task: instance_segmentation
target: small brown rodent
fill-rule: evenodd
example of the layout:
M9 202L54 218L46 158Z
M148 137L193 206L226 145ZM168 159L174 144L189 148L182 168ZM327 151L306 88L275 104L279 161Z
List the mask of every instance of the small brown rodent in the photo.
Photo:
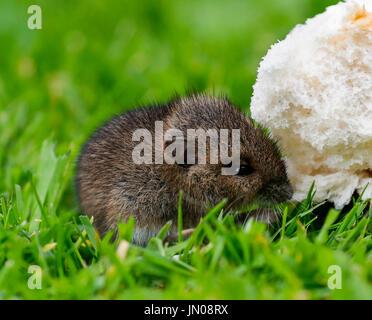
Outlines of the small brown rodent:
M206 213L206 207L212 207L227 197L231 209L240 209L252 203L259 203L267 207L289 200L294 193L287 177L285 164L274 142L257 127L226 98L219 98L198 94L193 94L183 98L178 97L165 104L136 109L115 117L99 128L84 146L78 161L76 183L78 196L84 214L94 217L94 223L101 235L112 229L116 230L118 219L125 222L131 216L135 217L136 223L132 241L139 245L145 245L149 239L157 234L167 221L173 220L171 232L176 232L179 191L183 189L182 207L184 228L194 228ZM221 175L222 163L214 164L209 163L205 164L134 164L132 157L132 151L139 142L132 141L133 133L136 129L143 128L155 133L155 121L164 121L164 131L170 128L177 128L186 134L187 129L240 129L240 169L236 175ZM269 215L260 218L261 211L256 211L257 219L270 221L274 214L274 210L266 210L263 214Z

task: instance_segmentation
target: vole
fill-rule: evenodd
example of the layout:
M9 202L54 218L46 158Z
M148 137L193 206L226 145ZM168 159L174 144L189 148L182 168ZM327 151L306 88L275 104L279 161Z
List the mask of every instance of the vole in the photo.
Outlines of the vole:
M212 207L227 198L229 209L241 209L248 205L256 203L268 208L288 200L292 197L293 191L287 176L285 163L275 143L242 112L233 105L228 98L210 96L202 94L192 94L185 97L177 97L165 104L139 108L115 117L96 130L83 147L77 163L76 185L79 202L84 213L94 217L94 223L100 234L104 235L110 230L116 230L118 220L126 222L131 215L135 218L135 228L133 236L133 243L144 246L150 238L155 236L168 220L174 220L170 232L176 232L179 191L183 190L182 207L184 228L195 228L207 211L206 207ZM204 164L196 160L194 164L187 163L157 164L153 162L145 164L136 164L133 160L133 151L139 143L132 138L136 129L144 129L151 133L154 141L155 125L159 120L163 123L163 130L178 129L186 135L188 129L217 129L240 130L240 164L234 175L221 175L221 168L227 166L219 160L216 164L208 161ZM270 222L275 216L275 210L264 209L254 212L257 219ZM153 148L151 160L155 158L155 148ZM188 153L186 142L184 152ZM207 151L208 155L211 151L210 146ZM229 149L231 154L231 139Z

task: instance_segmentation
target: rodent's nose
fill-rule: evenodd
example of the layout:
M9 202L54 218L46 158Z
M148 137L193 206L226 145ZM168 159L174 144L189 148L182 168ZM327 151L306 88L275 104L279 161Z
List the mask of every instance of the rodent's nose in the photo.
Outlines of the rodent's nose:
M268 200L274 204L278 204L289 200L292 198L294 191L292 185L288 182L279 182L275 181L267 184L263 187L259 193Z
M292 186L289 181L284 183L277 183L272 185L272 191L278 193L278 199L280 199L280 202L284 202L289 200L293 197L294 191Z
M288 200L292 199L294 192L292 185L291 185L290 182L286 183L283 187L283 190L286 192L287 196L287 200Z

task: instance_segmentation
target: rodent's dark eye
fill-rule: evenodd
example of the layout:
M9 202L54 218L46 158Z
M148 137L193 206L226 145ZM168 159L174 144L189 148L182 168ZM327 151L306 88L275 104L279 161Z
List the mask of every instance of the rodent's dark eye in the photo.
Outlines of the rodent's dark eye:
M253 173L254 172L254 168L250 165L249 161L245 160L241 160L239 171L237 174L239 176L247 176Z
M236 174L234 175L241 176L247 176L251 174L255 171L253 167L250 165L248 161L244 160L242 160L239 168ZM232 165L231 161L228 165L222 165L222 167L231 167Z
M242 176L247 176L253 173L254 171L254 169L248 164L241 164L240 167L239 171L237 175Z

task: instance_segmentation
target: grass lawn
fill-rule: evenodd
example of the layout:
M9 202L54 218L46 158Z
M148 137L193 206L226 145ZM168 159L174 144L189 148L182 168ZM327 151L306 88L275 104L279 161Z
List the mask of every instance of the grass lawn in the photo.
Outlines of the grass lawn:
M93 0L37 1L42 8L43 30L28 30L27 2L19 0L2 0L0 7L0 299L372 299L372 210L368 203L357 199L340 213L326 204L313 203L312 198L316 188L310 189L308 199L299 204L291 204L283 209L281 223L268 227L250 220L244 225L235 225L233 215L222 216L223 203L210 210L190 238L164 245L162 240L169 224L144 249L129 244L134 221L120 225L119 239L114 243L109 242L109 236L99 240L88 218L82 216L74 192L74 174L76 157L82 144L97 126L114 115L142 104L166 100L176 92L183 94L187 89L228 94L233 102L249 111L250 98L260 59L265 55L271 44L284 37L294 26L337 2L328 0L264 0L256 1L188 0L105 1ZM42 271L41 289L33 289L38 270ZM332 288L336 284L343 288Z

